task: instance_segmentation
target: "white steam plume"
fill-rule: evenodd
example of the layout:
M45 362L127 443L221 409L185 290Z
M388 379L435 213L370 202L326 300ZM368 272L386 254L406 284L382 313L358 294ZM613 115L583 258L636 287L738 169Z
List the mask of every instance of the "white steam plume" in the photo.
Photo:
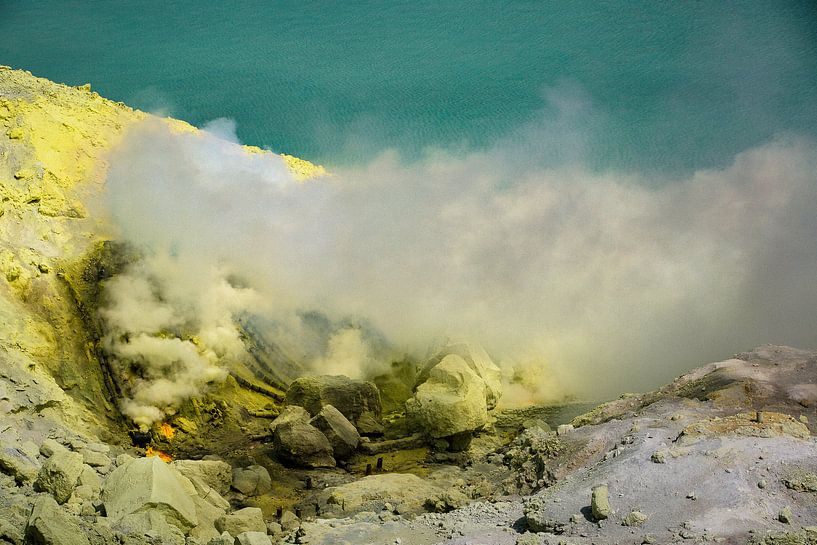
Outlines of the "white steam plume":
M231 316L248 310L284 324L297 322L298 311L318 310L333 318L357 316L367 319L400 348L422 352L432 339L449 334L478 340L520 381L541 385L540 397L556 397L568 393L593 397L652 387L694 364L767 342L814 345L817 340L817 214L817 144L797 136L782 137L739 154L729 167L699 171L685 178L593 171L582 166L581 131L571 130L571 116L593 114L583 103L564 99L561 118L529 127L490 150L455 155L440 151L407 165L395 153L384 153L363 167L335 172L334 178L295 184L275 155L255 155L212 135L172 134L159 122L147 122L132 131L112 157L108 183L112 217L124 238L147 248L163 265L132 273L135 287L145 275L161 288L162 300L139 296L145 288L125 288L135 296L113 304L107 311L127 333L145 330L150 336L183 322L229 333ZM348 370L371 365L371 356L352 330L334 337L329 351L309 363ZM251 288L265 304L206 295L228 276ZM139 308L149 309L158 324L142 324Z

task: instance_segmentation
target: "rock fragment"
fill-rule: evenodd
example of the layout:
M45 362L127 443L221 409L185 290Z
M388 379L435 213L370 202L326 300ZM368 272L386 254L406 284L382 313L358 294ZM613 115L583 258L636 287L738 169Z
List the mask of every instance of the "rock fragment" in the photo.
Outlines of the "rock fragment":
M591 509L592 515L595 520L603 520L608 518L611 512L611 508L609 502L609 491L607 485L598 485L593 487L591 497Z
M221 517L215 522L216 529L220 532L228 532L232 535L238 536L240 534L247 532L259 532L266 535L266 526L261 509L254 507L247 507Z
M248 496L256 496L268 493L271 489L271 479L267 469L259 465L252 465L245 468L237 468L233 470L232 487L242 493Z
M333 406L328 404L323 406L321 410L315 417L311 419L310 424L321 431L327 438L333 450L334 458L342 460L349 459L355 452L360 442L360 435L353 425L346 419L340 411Z
M235 545L271 545L271 541L266 532L243 532L236 537Z
M319 430L307 422L297 421L290 421L276 427L273 437L273 447L276 454L281 460L292 465L310 468L326 468L335 466L335 460L333 456L332 446L326 436Z
M625 516L622 521L622 525L630 527L636 527L641 525L646 522L648 517L643 513L637 510L633 510Z
M43 465L38 474L35 486L38 490L50 492L59 504L65 503L70 498L84 467L82 455L65 450L55 452Z
M37 498L31 513L26 531L26 543L33 545L91 545L85 533L76 522L52 497L43 495Z

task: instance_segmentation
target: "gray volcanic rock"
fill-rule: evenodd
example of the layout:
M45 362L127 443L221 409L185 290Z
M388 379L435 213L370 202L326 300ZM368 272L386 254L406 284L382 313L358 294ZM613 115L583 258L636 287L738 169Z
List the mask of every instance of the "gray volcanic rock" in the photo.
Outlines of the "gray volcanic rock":
M79 477L83 470L83 458L80 454L66 450L61 452L55 452L45 463L40 470L35 484L38 489L51 493L59 504L65 503L70 498Z
M187 531L198 524L195 504L192 497L196 495L193 485L177 471L157 457L148 457L134 460L114 470L106 479L103 487L102 496L107 515L111 520L116 521L130 514L150 510L163 514L169 523L179 528L183 531Z
M32 545L91 545L84 531L77 523L75 518L71 516L62 508L56 502L51 496L40 496L35 502L26 531L26 542Z
M282 460L294 466L314 468L326 468L335 466L332 447L326 436L318 429L308 423L297 421L290 421L276 427L273 437L273 446L275 454Z
M362 433L368 433L360 426L358 421L362 415L379 421L382 409L379 391L374 383L366 381L351 379L345 376L322 375L301 377L292 382L286 394L286 405L294 405L302 407L308 411L311 416L317 415L323 406L329 404L337 408ZM363 428L371 428L369 424Z
M332 447L335 459L345 460L352 456L355 452L360 442L360 435L353 425L348 421L338 409L331 405L324 405L319 413L310 422L310 424L320 430L328 439Z
M276 428L280 425L285 423L294 421L309 422L311 417L308 411L302 407L294 405L286 405L280 413L270 424L269 428L271 433L274 433Z

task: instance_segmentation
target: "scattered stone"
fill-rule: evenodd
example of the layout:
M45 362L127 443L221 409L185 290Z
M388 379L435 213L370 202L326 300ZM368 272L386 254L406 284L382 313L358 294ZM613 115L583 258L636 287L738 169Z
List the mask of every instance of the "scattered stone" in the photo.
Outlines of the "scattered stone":
M765 479L761 479L757 484L758 488L763 489L765 489L767 485L767 481Z
M252 507L247 507L221 517L215 521L215 527L220 532L228 532L232 535L238 536L240 534L246 532L261 532L266 535L267 528L260 508Z
M625 516L622 522L622 526L635 527L639 526L646 522L648 517L643 513L636 510L632 510L629 514Z
M695 492L691 492L686 495L686 499L695 500L697 499Z
M787 524L791 524L793 519L793 515L790 507L786 506L780 511L778 515L778 520L783 523Z
M653 452L650 459L653 463L662 464L666 463L666 452L662 450Z
M102 493L102 497L108 518L114 521L120 520L127 515L141 512L148 509L164 515L168 522L183 531L187 531L198 524L195 504L192 498L195 494L194 485L177 471L157 457L147 457L134 460L114 470L105 481Z
M256 465L252 465L246 468L237 468L232 471L232 487L247 496L256 496L268 493L271 489L271 480L268 470L262 466Z
M57 503L51 496L39 496L35 501L28 523L26 531L26 543L33 545L91 545L85 533L73 518L63 509Z
M417 388L415 395L406 402L407 415L417 429L425 432L433 438L448 437L459 433L481 429L488 421L484 382L468 365L464 359L457 355L448 355L430 370L428 379Z
M357 449L360 442L360 436L358 432L355 428L338 409L328 404L323 406L321 410L315 417L311 419L310 424L322 432L330 442L335 459L345 460L351 457Z
M110 458L104 453L86 448L79 451L83 458L83 462L93 467L105 467L111 464Z
M591 509L592 515L595 520L603 520L608 518L611 512L611 508L609 502L609 491L607 485L599 485L594 487L593 486L591 498Z
M283 461L296 466L309 468L334 467L335 463L331 444L325 435L319 430L310 424L299 421L290 421L277 426L273 438L273 447L276 455Z
M70 498L84 465L82 455L66 450L61 452L57 451L44 463L38 474L35 487L39 490L51 493L59 504L65 503Z
M808 424L809 422L809 418L805 415L800 415L799 417L799 421L804 424Z

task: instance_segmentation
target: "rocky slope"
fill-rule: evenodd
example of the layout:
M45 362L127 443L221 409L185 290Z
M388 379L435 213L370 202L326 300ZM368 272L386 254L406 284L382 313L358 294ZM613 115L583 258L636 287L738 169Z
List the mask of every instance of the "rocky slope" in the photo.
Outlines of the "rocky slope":
M163 123L177 134L201 134L183 121L156 118L98 96L86 86L71 88L3 67L0 71L0 485L0 544L243 544L300 543L469 544L726 542L731 543L817 543L817 353L769 345L692 371L659 390L641 395L629 394L590 410L579 404L504 411L496 407L501 395L500 373L483 349L462 342L445 345L423 363L398 362L374 383L338 377L295 378L298 363L254 333L251 323L238 324L252 359L230 361L228 378L145 432L123 417L117 407L122 387L103 345L98 310L104 284L139 257L118 242L101 206L110 152L130 129L147 120ZM323 175L321 167L284 155L287 166L298 180ZM241 153L267 153L246 146Z

